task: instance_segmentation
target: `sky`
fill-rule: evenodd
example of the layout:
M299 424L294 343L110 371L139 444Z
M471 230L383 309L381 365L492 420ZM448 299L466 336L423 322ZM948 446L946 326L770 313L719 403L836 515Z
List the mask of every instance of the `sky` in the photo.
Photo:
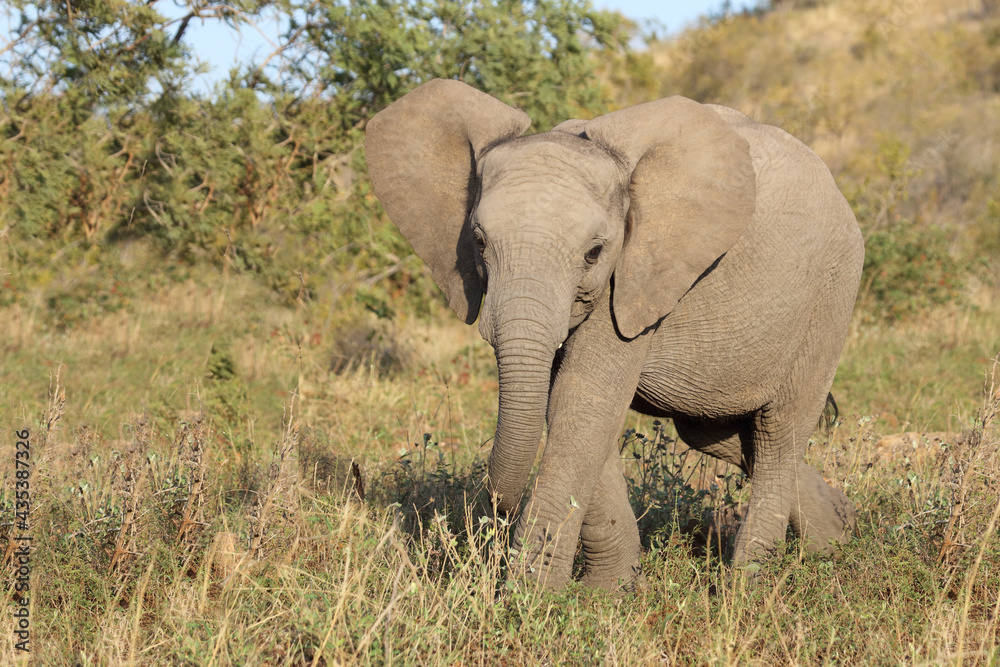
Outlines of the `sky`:
M260 23L256 30L252 27L244 28L241 35L215 21L207 21L200 26L196 20L188 29L185 41L193 47L196 54L208 63L211 68L210 73L201 77L201 84L208 88L214 82L224 78L233 64L255 60L259 62L273 52L279 40L278 27L275 23ZM591 0L594 6L600 9L617 10L636 21L655 20L660 24L659 32L676 33L683 28L697 21L698 17L720 9L724 0ZM159 9L169 15L173 7L172 3L162 3ZM753 5L752 1L732 2L734 8Z
M666 25L669 32L676 32L695 20L700 16L719 9L723 5L723 0L685 0L681 2L666 0L591 0L595 7L602 9L616 10L633 19L646 19L653 18ZM734 7L752 3L732 2Z

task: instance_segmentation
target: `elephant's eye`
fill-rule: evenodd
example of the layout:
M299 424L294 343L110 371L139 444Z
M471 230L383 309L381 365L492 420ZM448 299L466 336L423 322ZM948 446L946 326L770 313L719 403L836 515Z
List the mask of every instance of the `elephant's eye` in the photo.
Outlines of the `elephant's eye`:
M588 264L594 264L597 260L602 252L603 246L599 245L596 245L590 249L585 256L585 259Z
M486 243L482 233L477 230L474 233L475 243L476 247L480 254L484 253Z

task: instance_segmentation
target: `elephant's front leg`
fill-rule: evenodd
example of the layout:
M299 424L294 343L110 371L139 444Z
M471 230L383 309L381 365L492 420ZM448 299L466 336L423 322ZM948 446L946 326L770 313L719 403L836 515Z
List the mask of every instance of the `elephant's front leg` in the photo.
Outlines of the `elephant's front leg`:
M581 532L585 562L584 583L590 586L614 590L634 583L642 578L640 538L636 519L629 501L627 486L621 467L618 449L614 446L601 471L585 516Z
M577 543L586 522L584 535L588 561L594 564L588 570L588 580L605 585L637 564L638 536L618 464L615 446L636 387L649 342L648 334L626 342L615 333L607 295L598 302L593 313L564 344L565 355L554 382L549 402L547 442L531 499L517 524L514 546L520 550L526 572L551 586L560 586L570 578ZM616 535L619 525L624 536ZM618 565L625 558L627 565Z

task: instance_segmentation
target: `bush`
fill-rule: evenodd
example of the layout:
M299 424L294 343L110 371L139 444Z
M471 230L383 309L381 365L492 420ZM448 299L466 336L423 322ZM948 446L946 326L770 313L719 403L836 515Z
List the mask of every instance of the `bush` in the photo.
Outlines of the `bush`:
M933 306L951 302L959 298L968 273L968 267L952 257L949 251L949 234L944 230L935 227L922 229L910 224L898 223L889 228L874 231L867 237L862 289L860 295L861 303L872 312L891 320L902 320Z

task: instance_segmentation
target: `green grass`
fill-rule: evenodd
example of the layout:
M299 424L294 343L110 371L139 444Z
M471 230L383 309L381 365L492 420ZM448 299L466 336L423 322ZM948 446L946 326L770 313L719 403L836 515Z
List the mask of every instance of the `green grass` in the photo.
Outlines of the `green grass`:
M917 474L898 465L848 468L843 480L860 508L859 534L836 562L800 554L793 543L786 554L769 560L754 576L731 570L711 551L697 555L690 534L669 526L659 547L644 556L648 583L640 592L617 595L571 587L555 594L503 576L505 526L484 517L480 506L466 512L465 495L479 483L474 466L446 466L439 480L425 474L411 505L399 507L384 500L408 492L409 474L390 474L398 464L366 470L367 501L305 484L283 498L262 556L254 559L232 536L248 532L248 503L232 493L237 476L217 460L208 465L215 487L205 500L210 521L189 544L176 541L176 505L156 501L156 484L149 484L142 500L149 513L137 525L141 553L112 575L100 528L69 539L64 533L83 528L71 492L54 492L65 513L50 505L37 511L51 521L43 531L38 570L60 573L36 582L35 624L39 661L58 664L78 655L93 664L143 663L216 664L335 664L339 662L433 664L553 661L557 664L690 662L709 663L960 661L991 663L999 657L996 639L1000 552L995 523L978 512L964 516L970 530L951 565L935 562L943 537L935 523L949 518L948 500L929 515L907 479L920 473L948 497L949 474L929 466ZM996 473L996 434L989 442L994 458L982 463L971 490L977 503L997 503L983 480ZM850 433L845 454L865 456L872 443L857 429L842 428ZM114 515L114 481L103 473L105 491ZM170 440L165 438L151 446L169 456Z
M942 431L957 432L967 427L981 404L985 374L1000 351L1000 308L995 296L984 294L964 305L953 305L928 311L909 321L895 324L879 321L862 324L856 320L841 360L833 390L843 411L849 414L877 416L888 431Z

